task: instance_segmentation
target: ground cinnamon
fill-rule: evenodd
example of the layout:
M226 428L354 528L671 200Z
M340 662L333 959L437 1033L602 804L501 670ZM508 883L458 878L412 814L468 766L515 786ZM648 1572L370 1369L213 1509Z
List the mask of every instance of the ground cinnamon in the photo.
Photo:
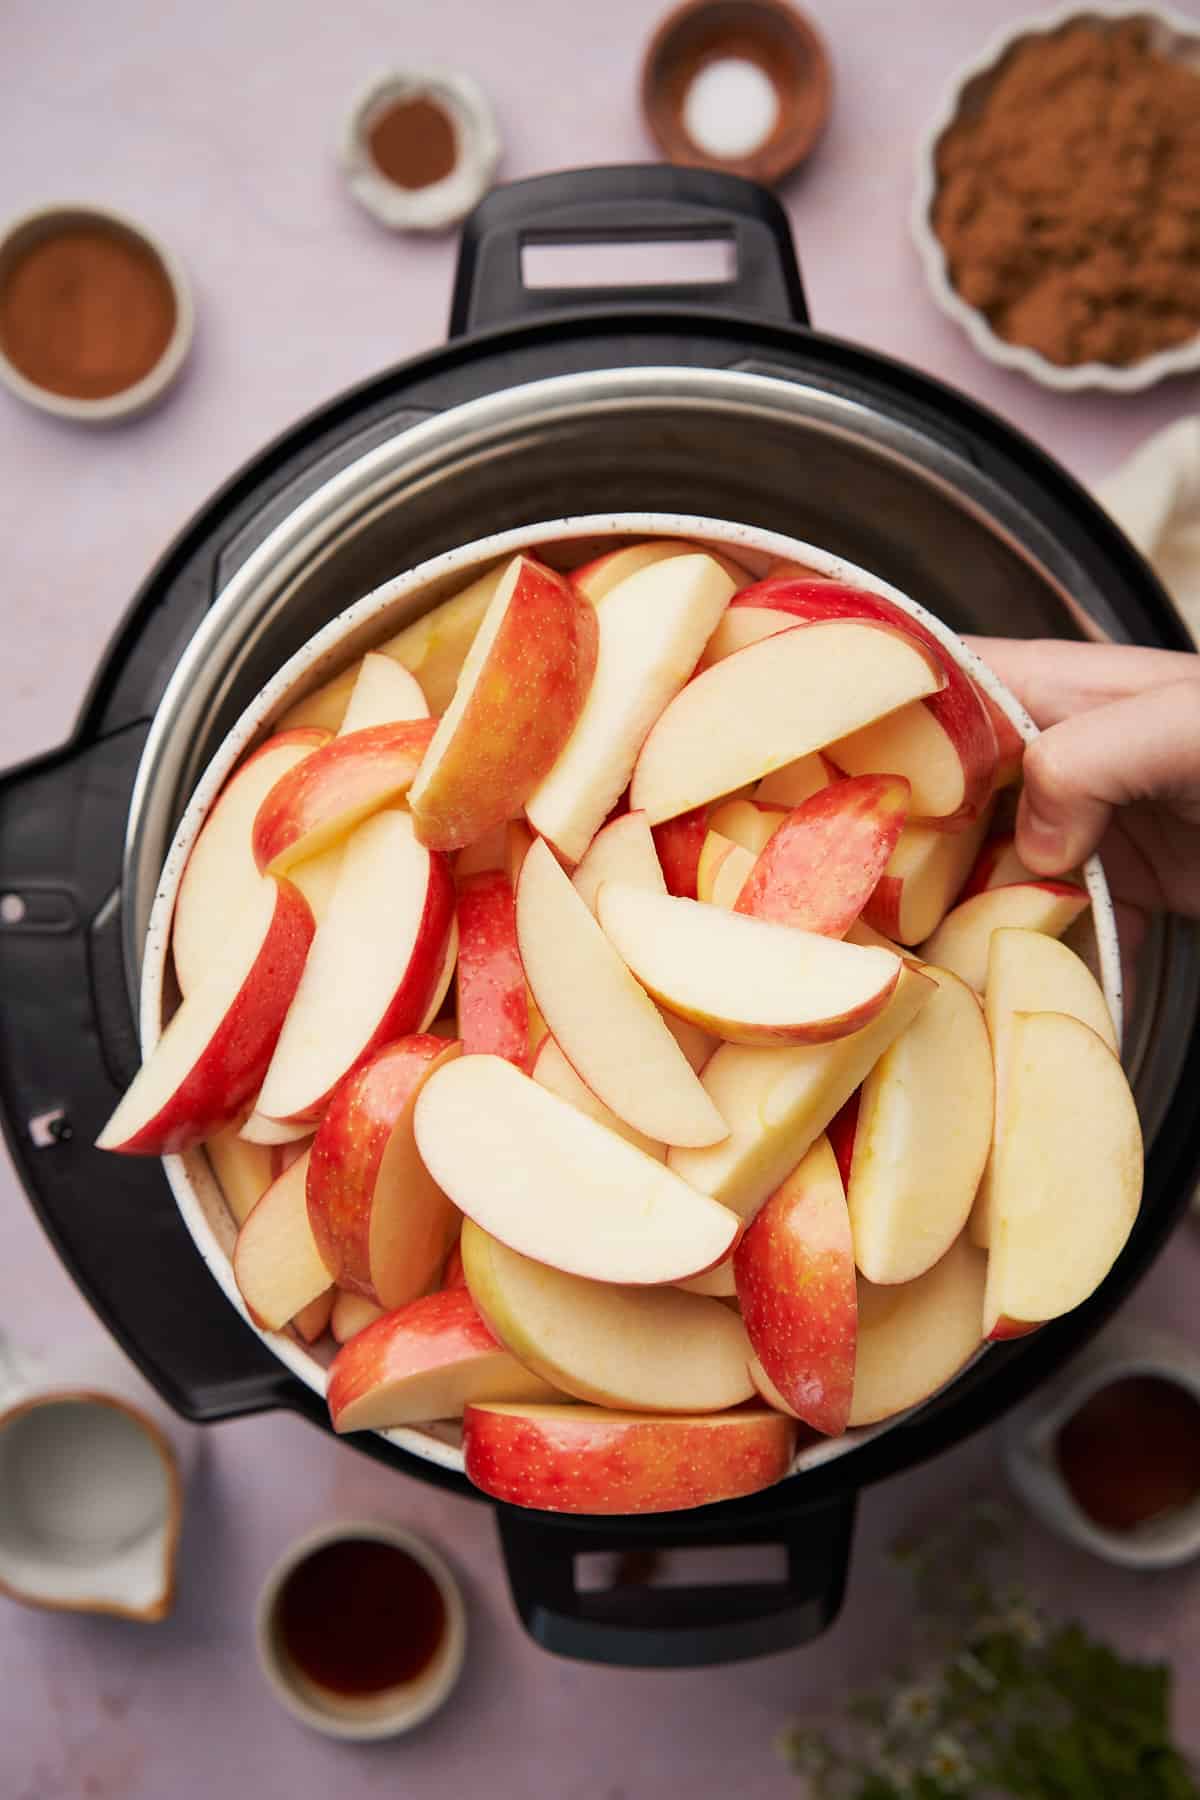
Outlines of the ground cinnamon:
M978 109L966 113L943 136L936 155L940 184L933 211L933 225L945 248L951 282L967 302L985 314L998 336L1033 349L1056 364L1130 364L1200 333L1200 74L1154 51L1146 23L1126 20L1109 28L1081 24L1018 44Z
M383 174L397 185L410 190L423 188L443 179L451 173L457 160L457 143L453 123L442 107L426 96L393 102L372 124L366 137L372 159Z

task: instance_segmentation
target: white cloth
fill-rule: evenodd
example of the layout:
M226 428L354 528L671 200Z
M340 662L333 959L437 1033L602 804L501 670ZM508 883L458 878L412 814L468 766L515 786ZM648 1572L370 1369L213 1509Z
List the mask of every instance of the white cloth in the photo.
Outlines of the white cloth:
M1185 418L1155 434L1096 489L1097 498L1149 561L1175 601L1194 636L1200 641L1200 418Z

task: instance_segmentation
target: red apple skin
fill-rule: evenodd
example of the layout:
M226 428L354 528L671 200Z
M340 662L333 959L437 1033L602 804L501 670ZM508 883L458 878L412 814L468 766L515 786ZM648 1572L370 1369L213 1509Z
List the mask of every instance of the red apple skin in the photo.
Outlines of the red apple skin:
M429 718L368 727L331 739L284 774L261 802L255 821L252 846L259 872L280 873L331 841L371 811L400 797L410 787L438 723Z
M216 1134L246 1112L260 1088L300 978L316 926L312 913L300 890L285 879L279 879L273 917L256 958L234 1000L187 1077L153 1118L126 1141L102 1145L120 1154L156 1156L179 1153Z
M418 1094L432 1071L462 1054L461 1043L419 1033L386 1046L336 1087L312 1145L306 1191L309 1221L319 1252L336 1284L383 1305L371 1264L371 1224L379 1171L394 1131L411 1129L412 1111ZM428 1218L428 1275L436 1271L445 1249L451 1215L447 1201L438 1216Z
M1007 856L1015 858L1015 837L1011 832L998 834L986 840L966 882L956 898L958 904L997 885L1004 885L1008 882L1036 882L1038 878L1035 873L1021 866L1022 872L1007 876L1004 882L997 883L995 876L1002 859Z
M467 1287L460 1242L456 1241L448 1253L442 1275L441 1284L442 1289L448 1291Z
M806 1171L807 1157L757 1213L734 1252L734 1271L738 1297L749 1340L771 1380L800 1420L826 1435L839 1436L847 1427L853 1390L857 1333L857 1286L849 1213L840 1183L814 1182Z
M526 556L500 629L454 731L422 791L413 797L413 813L419 839L432 849L447 851L469 844L493 826L513 818L552 767L575 726L592 681L598 652L598 625L595 609L564 577Z
M954 814L933 822L943 829L959 829L976 818L994 788L997 762L996 731L991 713L974 683L931 632L905 611L883 597L847 584L815 577L801 578L772 577L740 591L730 600L730 607L748 606L778 610L808 622L832 618L861 618L889 624L921 642L936 658L946 677L944 689L921 700L955 747L963 766L964 788L962 804Z
M341 1430L340 1419L348 1407L381 1382L437 1368L502 1349L482 1319L465 1287L426 1295L372 1322L347 1341L330 1365L326 1397L334 1430Z
M668 891L673 896L697 899L697 875L700 856L707 830L707 806L700 806L653 827L652 834Z
M1009 717L980 685L972 684L992 724L997 744L997 761L992 790L998 790L1016 782L1021 775L1026 742Z
M790 1465L796 1433L794 1421L767 1409L738 1409L703 1420L684 1416L613 1415L587 1406L530 1406L505 1412L469 1404L464 1413L463 1444L467 1477L486 1494L512 1504L549 1511L607 1515L674 1511L757 1492L784 1477Z
M503 871L491 871L469 876L460 888L458 901L459 951L457 969L457 1028L466 1053L491 1053L505 1058L525 1070L529 1065L529 1020L524 971L518 948L513 885Z
M735 912L833 937L842 937L858 917L876 885L894 849L908 813L910 787L906 778L889 775L868 775L837 781L786 815L758 857L737 898Z
M850 1179L861 1098L861 1088L854 1091L826 1128L844 1189L848 1191Z
M1028 1322L1009 1318L1001 1314L987 1336L987 1341L1007 1341L1028 1335L1040 1328L1040 1322Z

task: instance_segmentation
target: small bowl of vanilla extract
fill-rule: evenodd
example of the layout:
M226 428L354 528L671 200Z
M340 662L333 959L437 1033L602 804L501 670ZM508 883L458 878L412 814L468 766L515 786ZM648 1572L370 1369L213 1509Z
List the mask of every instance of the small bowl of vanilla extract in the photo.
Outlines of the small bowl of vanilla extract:
M426 1720L446 1701L462 1669L466 1642L465 1608L458 1583L442 1557L427 1543L401 1527L375 1522L338 1522L311 1532L294 1543L267 1576L257 1606L257 1649L265 1677L282 1704L311 1729L341 1739L367 1741L402 1735Z

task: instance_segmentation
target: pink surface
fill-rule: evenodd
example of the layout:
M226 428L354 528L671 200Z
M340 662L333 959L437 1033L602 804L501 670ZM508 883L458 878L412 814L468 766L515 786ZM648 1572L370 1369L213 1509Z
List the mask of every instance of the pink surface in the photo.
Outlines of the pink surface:
M347 199L333 156L344 110L376 70L402 62L462 66L490 91L507 147L503 176L649 155L635 101L639 53L660 9L631 0L610 0L586 26L550 0L441 0L433 7L220 0L192 8L126 0L69 10L7 0L0 23L5 156L0 157L0 218L54 199L90 199L133 211L178 248L194 278L200 318L195 357L180 387L156 415L103 436L43 419L0 394L0 540L4 554L2 767L65 736L104 643L148 566L189 514L246 456L299 415L388 363L439 342L444 330L455 243L391 238ZM816 1648L720 1671L642 1676L565 1664L536 1651L512 1618L487 1509L399 1479L290 1418L267 1418L213 1429L191 1494L178 1611L157 1629L27 1613L0 1601L0 1793L18 1800L193 1800L223 1778L229 1793L461 1796L479 1788L556 1800L614 1800L676 1792L784 1795L797 1790L769 1746L792 1709L874 1671L900 1596L876 1554L906 1523L970 1485L998 1481L995 1440L986 1433L937 1464L865 1495L849 1599L841 1623ZM1012 418L1086 480L1102 475L1151 430L1197 407L1194 379L1131 398L1058 397L984 364L928 300L906 230L916 138L954 68L1019 11L997 0L928 0L917 12L877 0L842 0L817 12L835 59L834 123L811 168L785 190L815 321L932 370ZM252 1663L251 1614L256 1586L292 1535L324 1519L367 1514L404 1520L441 1545L465 1578L473 1639L458 1699L416 1738L372 1751L312 1739L270 1702ZM1200 1575L1117 1576L1028 1534L1053 1591L1145 1653L1174 1654L1194 1745L1200 1751L1200 1650L1185 1626L1200 1594ZM5 1221L0 1307L4 1329L35 1348L88 1332L92 1324L5 1167L0 1172ZM1200 1239L1182 1232L1129 1309L1197 1340ZM1177 8L1200 20L1198 0L1177 0Z

